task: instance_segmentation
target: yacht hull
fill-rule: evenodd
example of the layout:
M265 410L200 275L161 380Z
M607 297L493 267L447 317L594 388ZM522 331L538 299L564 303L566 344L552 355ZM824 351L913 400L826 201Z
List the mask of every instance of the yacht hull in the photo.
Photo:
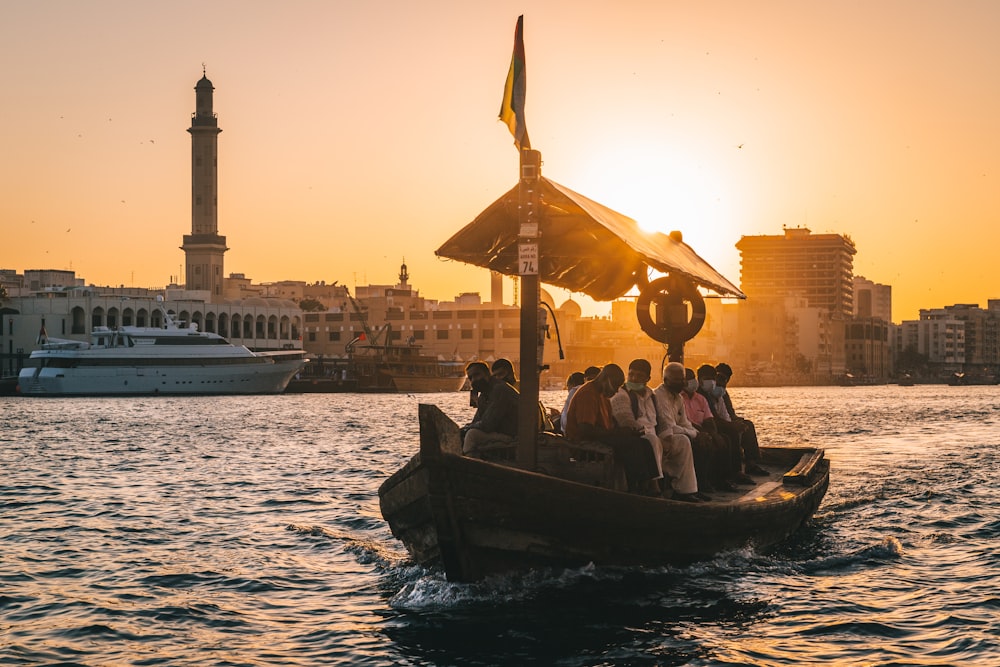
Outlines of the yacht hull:
M252 359L244 363L209 365L143 365L97 366L70 368L49 367L24 369L18 379L19 391L22 396L80 396L135 395L262 394L281 393L305 362L301 359L277 360L262 360Z

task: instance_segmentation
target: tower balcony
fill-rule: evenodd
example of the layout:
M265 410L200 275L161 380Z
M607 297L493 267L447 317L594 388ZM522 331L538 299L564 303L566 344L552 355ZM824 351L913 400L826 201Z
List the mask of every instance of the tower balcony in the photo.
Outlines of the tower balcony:
M193 234L191 235L184 235L182 249L211 249L223 251L229 250L226 246L226 237L218 234Z

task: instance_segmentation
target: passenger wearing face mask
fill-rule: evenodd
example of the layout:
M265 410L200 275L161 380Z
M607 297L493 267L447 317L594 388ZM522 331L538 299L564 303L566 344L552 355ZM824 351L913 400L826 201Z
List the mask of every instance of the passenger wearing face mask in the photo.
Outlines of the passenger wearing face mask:
M621 427L628 427L640 430L653 449L659 472L657 479L668 478L659 491L666 497L687 502L701 501L696 495L698 488L690 441L683 434L673 434L666 424L661 424L654 392L648 385L651 375L651 364L646 359L637 359L630 362L626 383L611 399L612 415L616 424Z
M706 494L718 488L727 490L719 477L717 460L721 455L718 445L709 434L701 432L700 428L689 419L684 403L685 371L684 366L676 361L667 364L663 371L663 383L654 390L661 426L664 432L684 436L691 445L698 490L695 495L704 500L711 500Z
M476 405L477 409L472 421L459 430L463 440L463 453L473 455L484 445L489 442L513 442L517 434L518 426L518 412L519 392L501 377L491 376L489 367L483 362L472 362L465 368L472 390L477 397Z
M752 475L769 475L768 471L760 467L761 456L754 423L737 415L727 388L729 382L733 375L733 371L730 365L723 362L716 366L717 377L716 382L716 390L722 387L722 399L733 424L740 429L741 434L740 443L743 453L746 472Z
M734 424L726 406L724 399L725 387L717 385L717 373L716 368L708 364L704 364L697 369L697 377L699 384L698 393L705 397L713 415L715 427L728 440L731 461L730 466L734 471L730 476L729 481L740 484L756 484L753 480L743 472L743 460L742 449L740 444L743 430L740 425Z
M588 440L604 443L612 448L616 457L623 465L629 492L653 495L658 469L650 443L642 436L642 431L635 428L617 426L613 420L610 400L624 383L625 374L617 364L607 364L594 379L585 383L577 390L569 404L566 423L566 437L571 440L582 441Z
M685 368L684 373L685 382L682 394L685 412L691 423L698 432L697 442L710 453L712 464L712 483L718 490L731 491L737 490L733 483L734 477L739 474L739 462L738 448L719 432L716 420L706 398L699 390L700 385L693 370Z

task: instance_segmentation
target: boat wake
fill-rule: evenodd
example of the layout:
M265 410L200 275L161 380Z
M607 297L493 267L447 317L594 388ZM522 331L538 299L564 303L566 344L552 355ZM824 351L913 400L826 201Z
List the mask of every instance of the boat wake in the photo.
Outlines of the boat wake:
M354 555L361 564L375 564L379 569L390 570L405 569L408 557L405 551L393 549L374 539L358 536L347 531L321 526L305 526L293 524L289 524L286 529L304 536L316 538L326 542L340 544L345 551Z
M623 588L650 591L662 591L691 586L692 582L737 579L749 575L782 575L811 574L866 565L881 565L896 561L904 554L902 544L895 537L886 537L880 543L860 548L849 553L825 557L804 562L793 557L760 553L750 545L719 554L716 558L686 566L634 567L598 567L591 563L583 567L566 569L550 568L522 571L490 576L478 582L462 583L447 581L443 570L425 568L411 563L390 573L403 585L388 603L398 611L422 611L489 606L529 601L573 591L600 589L614 595Z
M792 571L792 566L786 562L778 562L758 554L751 546L725 552L711 560L684 566L597 566L592 563L578 568L545 568L511 572L489 576L478 582L460 583L447 581L442 570L411 567L413 578L406 581L389 602L392 607L401 611L423 611L447 608L489 606L571 595L586 591L614 597L626 591L662 592L690 586L693 581L732 577L734 573L765 570Z
M489 576L477 582L463 583L447 581L442 570L424 568L416 565L412 569L413 579L406 582L390 601L392 608L402 611L424 611L445 608L487 606L525 601L537 597L546 591L570 588L589 582L620 578L623 568L603 569L590 564L579 568L567 569L548 568L507 573Z
M801 564L801 570L806 573L815 573L830 570L837 570L865 564L882 564L896 561L900 559L904 551L903 547L899 540L890 536L882 539L880 543L858 549L847 554L832 556Z

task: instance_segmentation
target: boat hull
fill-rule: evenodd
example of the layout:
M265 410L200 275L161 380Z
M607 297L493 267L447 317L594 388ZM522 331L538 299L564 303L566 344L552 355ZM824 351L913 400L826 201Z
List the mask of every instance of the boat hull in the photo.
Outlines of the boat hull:
M460 391L466 382L464 371L461 376L424 377L418 376L396 375L392 376L392 383L396 391L404 393L435 393Z
M460 391L466 381L465 366L463 362L445 360L423 353L422 348L414 345L400 346L383 346L371 345L353 348L346 364L347 377L357 379L359 391L370 392L431 393Z
M23 369L18 377L20 394L24 396L91 396L136 395L267 394L281 393L291 379L303 366L304 360L300 358L276 359L264 362L205 365L158 365L82 366L75 368L48 367Z
M472 581L492 573L543 566L612 565L655 565L693 562L750 543L761 549L771 546L797 530L817 509L829 484L829 465L824 459L813 460L808 480L781 481L780 471L789 470L816 449L764 449L765 462L777 471L775 481L765 482L739 499L728 502L686 503L625 493L462 456L455 451L455 436L439 439L424 432L429 424L440 418L421 415L421 452L382 485L379 492L383 516L416 561L427 566L442 565L449 580Z

